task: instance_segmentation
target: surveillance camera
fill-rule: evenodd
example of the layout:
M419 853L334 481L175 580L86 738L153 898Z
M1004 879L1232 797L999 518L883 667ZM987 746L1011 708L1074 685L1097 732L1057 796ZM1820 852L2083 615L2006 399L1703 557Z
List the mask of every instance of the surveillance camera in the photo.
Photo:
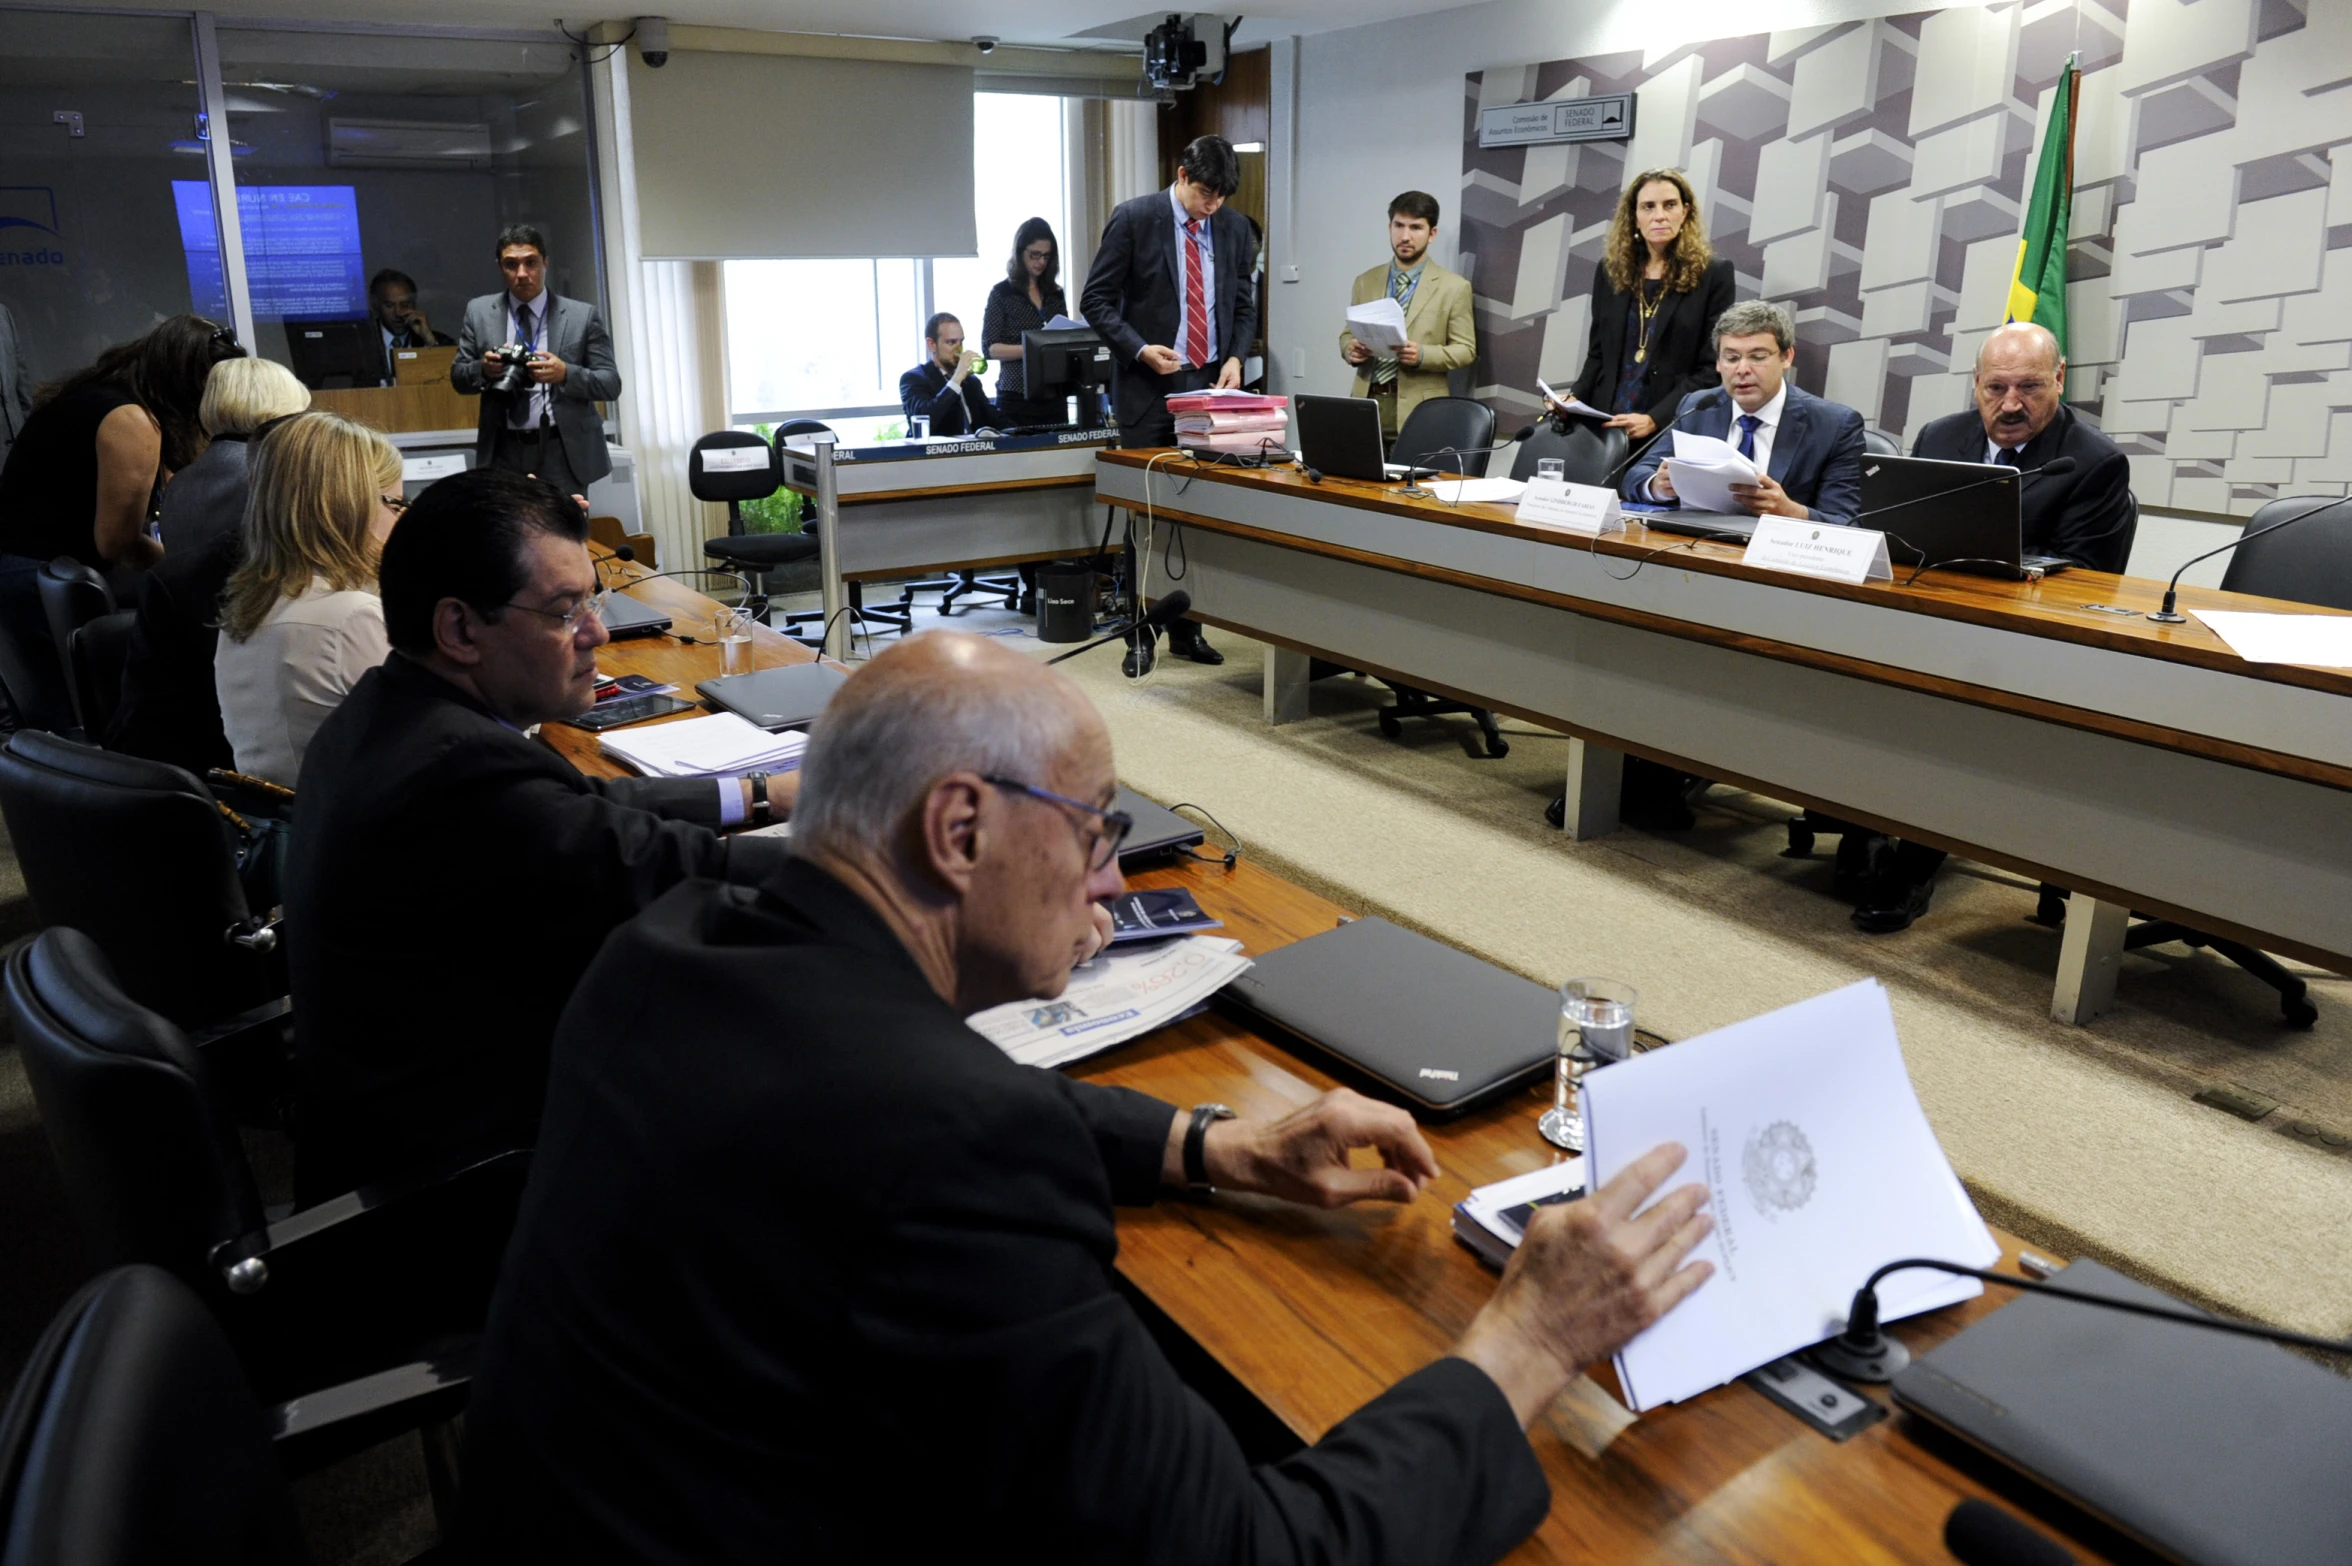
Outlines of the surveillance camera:
M979 53L985 56L993 53L999 41L996 37L983 35L972 38L972 43Z
M670 53L667 18L658 17L640 17L635 22L636 40L641 58L647 67L657 69L665 65Z

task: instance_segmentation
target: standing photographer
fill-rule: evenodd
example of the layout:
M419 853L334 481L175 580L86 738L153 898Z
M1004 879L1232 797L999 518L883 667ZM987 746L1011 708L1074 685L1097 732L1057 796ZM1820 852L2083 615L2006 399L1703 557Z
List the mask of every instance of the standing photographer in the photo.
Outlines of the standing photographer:
M612 471L596 400L617 398L621 388L609 334L595 305L549 294L546 289L547 246L541 232L527 224L510 224L499 233L497 251L506 291L471 300L466 311L450 381L461 394L482 393L476 464L539 476L570 495Z

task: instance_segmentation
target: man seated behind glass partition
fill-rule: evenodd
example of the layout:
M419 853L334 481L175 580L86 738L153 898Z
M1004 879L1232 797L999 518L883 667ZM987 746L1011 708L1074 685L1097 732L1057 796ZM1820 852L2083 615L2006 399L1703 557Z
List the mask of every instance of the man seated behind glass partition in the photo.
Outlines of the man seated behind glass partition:
M904 373L899 383L903 411L910 421L909 436L915 433L911 421L919 417L928 418L932 436L960 436L999 424L998 413L978 379L976 371L984 361L979 351L965 348L965 330L956 316L942 311L933 315L925 325L926 362Z
M392 359L395 350L455 346L456 339L435 329L418 305L418 286L410 275L390 267L378 271L369 282L370 310L384 350L383 384L390 385L397 381Z
M1122 891L1111 741L1099 715L1067 678L988 638L936 631L893 645L853 675L813 730L790 863L754 893L705 881L679 887L617 933L563 1015L552 1060L544 1132L479 1359L469 1419L467 1497L487 1560L880 1561L956 1558L1024 1562L1491 1562L1546 1515L1549 1489L1523 1431L1565 1385L1705 1281L1709 1268L1681 1260L1708 1228L1694 1184L1633 1215L1683 1157L1658 1148L1587 1202L1542 1210L1496 1291L1450 1354L1379 1395L1302 1454L1254 1468L1221 1418L1185 1385L1114 1283L1114 1207L1195 1183L1322 1206L1415 1199L1440 1171L1409 1114L1339 1090L1274 1121L1227 1119L1013 1062L963 1019L996 1004L1057 994L1109 932L1102 901Z

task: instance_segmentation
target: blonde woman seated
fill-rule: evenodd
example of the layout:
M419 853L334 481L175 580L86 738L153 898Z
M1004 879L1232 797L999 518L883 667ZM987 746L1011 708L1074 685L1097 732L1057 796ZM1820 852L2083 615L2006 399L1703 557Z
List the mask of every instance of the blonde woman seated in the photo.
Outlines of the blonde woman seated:
M400 513L401 458L384 436L335 414L313 410L270 430L255 456L244 528L244 557L223 595L222 635L215 658L215 685L237 770L293 788L309 739L365 672L382 663L390 651L376 582L379 551Z
M284 366L263 358L243 357L215 363L207 378L197 417L210 443L194 461L174 474L163 490L158 527L167 558L183 558L240 528L248 492L249 441L259 427L310 407L310 391ZM207 605L205 620L215 618Z

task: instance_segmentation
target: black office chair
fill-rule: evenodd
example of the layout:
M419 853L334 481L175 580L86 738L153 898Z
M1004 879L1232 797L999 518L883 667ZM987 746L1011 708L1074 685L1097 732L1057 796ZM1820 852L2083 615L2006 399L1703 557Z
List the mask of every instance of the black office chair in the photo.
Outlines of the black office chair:
M78 627L117 610L114 594L101 572L69 556L59 556L42 565L37 580L37 587L61 669L71 670L71 636ZM68 693L71 697L71 679L68 675Z
M211 1062L174 1023L128 998L96 944L77 930L53 926L9 958L3 983L14 1036L72 1212L91 1258L101 1267L141 1262L167 1270L207 1300L264 1396L287 1396L404 1362L428 1345L479 1331L527 1173L529 1154L518 1150L470 1166L351 1193L291 1213L265 1211L239 1135L218 1101Z
M106 733L121 700L124 671L137 612L125 610L104 615L76 626L68 638L67 676L76 716L85 736L94 741Z
M185 1286L160 1269L132 1265L94 1278L51 1320L0 1416L0 1534L10 1566L178 1566L189 1561L239 1566L305 1566L309 1559L286 1482L406 1430L441 1426L463 1407L471 1364L456 1356L415 1364L264 1409L216 1324ZM454 1508L442 1518L444 1537L455 1534Z
M1631 446L1624 430L1610 428L1590 419L1574 418L1564 433L1549 419L1538 422L1536 434L1518 445L1510 477L1521 482L1535 476L1539 462L1550 459L1563 461L1565 479L1571 483L1598 485L1612 483Z
M1863 430L1864 445L1866 454L1884 456L1899 456L1903 454L1900 442L1891 434L1875 427L1865 426Z
M726 537L705 540L704 553L721 567L742 574L749 585L743 606L755 619L769 621L768 573L782 566L817 558L821 546L813 532L747 534L741 511L742 501L766 499L782 486L782 472L776 448L756 433L731 429L705 435L696 441L689 454L689 488L697 500L727 503L730 527ZM734 461L748 461L753 452L760 458L758 465L711 467L709 453L746 453Z
M189 1029L231 1027L281 1004L286 987L275 912L250 908L238 872L238 839L216 793L188 772L165 763L109 752L39 731L24 730L0 744L0 807L37 914L45 925L75 927L99 944L133 998Z
M1484 477L1495 436L1495 415L1487 405L1461 397L1430 398L1412 409L1390 450L1389 461L1471 477ZM1479 726L1487 756L1500 759L1510 750L1490 710L1391 681L1395 702L1379 711L1378 722L1381 734L1393 739L1402 736L1402 719L1467 714Z

